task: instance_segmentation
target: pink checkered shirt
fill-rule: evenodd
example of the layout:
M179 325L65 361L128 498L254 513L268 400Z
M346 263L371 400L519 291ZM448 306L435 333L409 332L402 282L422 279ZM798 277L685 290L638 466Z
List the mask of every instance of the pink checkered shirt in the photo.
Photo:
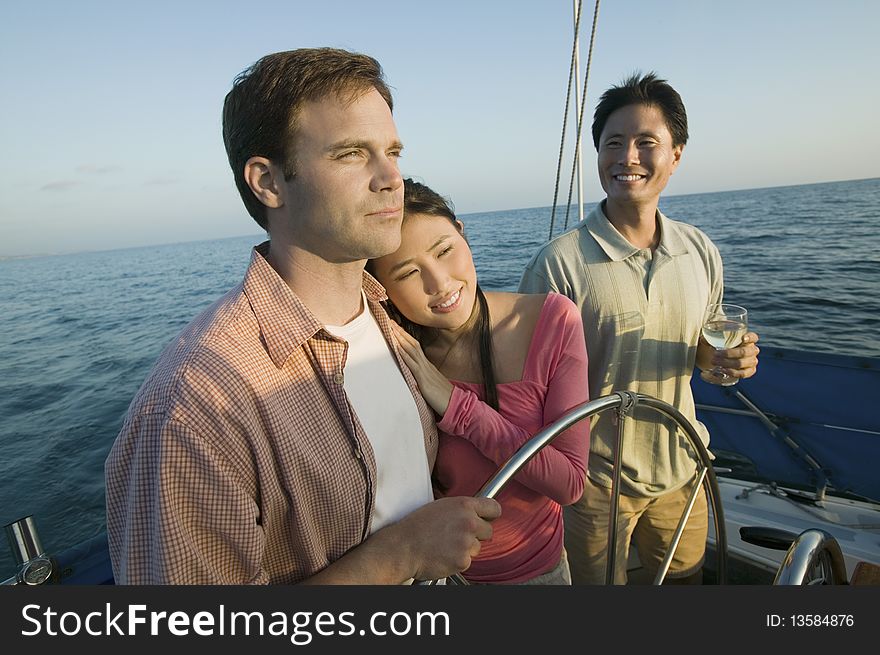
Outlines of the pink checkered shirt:
M330 335L264 259L268 242L256 247L243 282L202 313L165 349L130 406L124 425L106 461L107 525L114 576L119 584L213 584L294 583L313 575L368 537L376 491L376 466L370 442L347 401L342 382L347 343ZM368 304L394 354L419 410L429 468L433 466L438 446L433 413L418 392L416 382L400 358L387 315L377 302L385 297L382 286L365 272L363 285Z

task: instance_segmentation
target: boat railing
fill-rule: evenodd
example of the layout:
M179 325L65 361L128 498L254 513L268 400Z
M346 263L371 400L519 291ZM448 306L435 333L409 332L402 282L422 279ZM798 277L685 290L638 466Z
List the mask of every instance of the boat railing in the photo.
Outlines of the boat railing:
M693 487L689 500L672 540L669 550L663 560L654 580L654 584L662 584L700 489L705 489L712 511L716 537L717 584L726 584L727 539L718 485L708 452L690 421L676 408L661 400L644 394L623 391L586 402L574 408L535 435L518 449L477 493L476 497L495 498L511 479L543 448L577 422L609 410L617 410L618 430L615 448L615 463L622 451L624 424L638 406L647 407L673 420L688 439L696 460L696 468ZM605 583L611 584L615 564L617 532L620 486L620 467L615 464L612 485L612 502L609 517L609 541ZM463 576L456 574L446 579L449 584L469 584ZM434 584L438 581L420 581L420 584Z
M41 585L51 581L56 577L57 566L52 558L48 556L41 543L32 516L28 516L5 525L5 529L8 541L19 568L16 574L4 581L0 585Z
M752 417L758 419L769 432L769 434L790 449L794 456L801 461L812 471L816 480L815 501L820 502L824 501L829 482L827 470L799 443L787 433L765 412L760 408L740 390L734 390L733 395L748 409L737 409L696 403L697 410L740 415Z
M835 585L848 584L845 560L839 544L835 537L822 529L811 528L797 534L788 531L770 527L742 527L740 533L743 541L771 549L787 551L773 581L773 585Z

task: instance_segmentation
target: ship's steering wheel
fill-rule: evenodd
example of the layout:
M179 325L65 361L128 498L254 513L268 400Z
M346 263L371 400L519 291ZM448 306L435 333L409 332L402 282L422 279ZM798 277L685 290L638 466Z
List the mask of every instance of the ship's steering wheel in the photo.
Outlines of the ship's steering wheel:
M700 489L705 488L713 516L716 539L717 584L726 584L727 541L719 490L709 454L693 426L679 410L665 402L647 395L628 392L619 392L579 405L539 432L519 448L485 485L477 492L476 497L494 498L531 458L564 431L581 420L612 409L618 409L618 434L616 452L620 453L624 422L637 405L650 408L674 421L686 436L695 455L697 465L691 497L654 581L656 585L661 584L666 575L680 537ZM616 541L620 467L615 466L612 494L606 583L611 584L616 549L611 547ZM456 574L445 579L447 584L469 585L463 576ZM434 581L418 581L417 584L438 584Z

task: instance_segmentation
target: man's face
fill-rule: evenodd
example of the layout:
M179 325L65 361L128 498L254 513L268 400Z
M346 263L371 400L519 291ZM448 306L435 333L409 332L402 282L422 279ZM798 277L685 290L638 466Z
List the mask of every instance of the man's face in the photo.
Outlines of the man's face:
M634 104L617 109L609 117L600 136L598 156L598 171L602 186L610 202L631 204L656 203L680 160L683 145L673 146L672 137L661 110L653 105Z
M299 111L293 145L295 175L285 183L285 217L290 223L290 230L297 245L329 262L344 263L378 257L394 251L399 247L403 200L403 185L397 162L402 148L388 104L374 88L351 102L346 102L333 95L304 104Z

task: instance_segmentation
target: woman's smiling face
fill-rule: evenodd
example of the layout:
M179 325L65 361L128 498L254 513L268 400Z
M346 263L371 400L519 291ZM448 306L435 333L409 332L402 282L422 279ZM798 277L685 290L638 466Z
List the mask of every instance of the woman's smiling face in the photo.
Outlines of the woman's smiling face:
M427 214L413 214L405 217L402 227L401 244L397 251L373 261L373 274L385 288L391 301L406 318L416 324L441 329L456 329L465 324L471 315L476 299L476 273L470 249L461 232L461 224L446 217Z

